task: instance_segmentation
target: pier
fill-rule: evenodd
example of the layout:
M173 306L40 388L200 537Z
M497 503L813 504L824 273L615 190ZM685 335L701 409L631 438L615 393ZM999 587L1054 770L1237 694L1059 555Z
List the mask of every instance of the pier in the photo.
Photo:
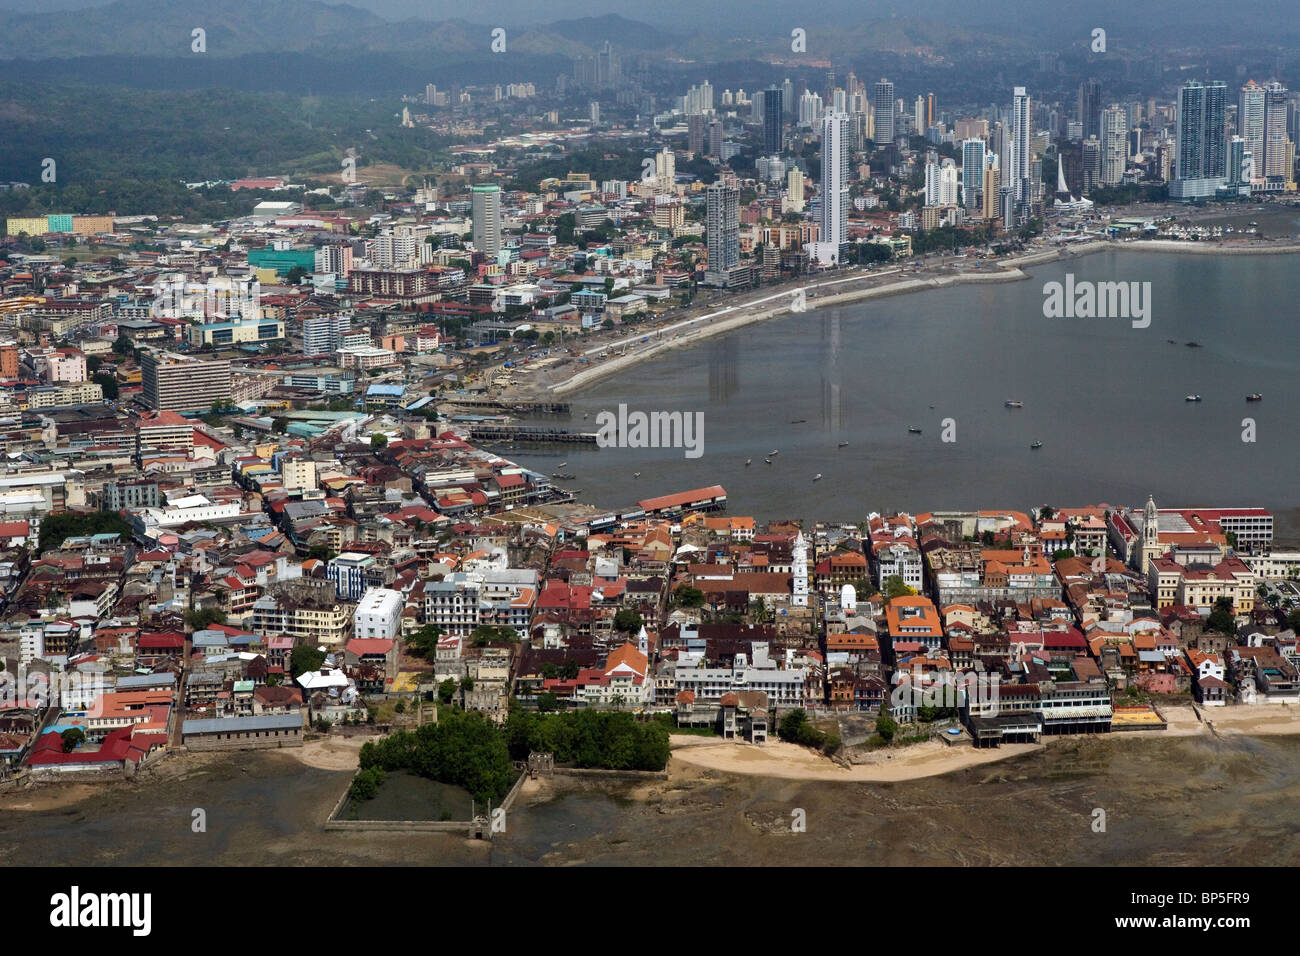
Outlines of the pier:
M567 415L571 413L571 406L569 402L547 401L506 401L487 399L468 399L446 398L442 403L465 408L484 409L521 414L542 414Z
M576 444L585 444L594 445L598 442L596 433L584 433L544 426L526 426L483 423L470 426L470 438L477 441Z

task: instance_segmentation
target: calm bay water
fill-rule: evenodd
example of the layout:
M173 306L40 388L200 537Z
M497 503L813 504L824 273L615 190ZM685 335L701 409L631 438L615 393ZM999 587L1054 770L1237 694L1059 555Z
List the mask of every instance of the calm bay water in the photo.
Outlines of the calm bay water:
M857 521L870 511L1093 504L1141 505L1151 493L1162 506L1259 505L1275 511L1280 536L1300 533L1300 497L1294 487L1300 452L1293 437L1300 366L1300 327L1296 323L1297 259L1289 255L1217 256L1110 252L1032 267L1028 281L954 287L812 311L759 324L637 366L574 397L572 427L595 431L596 413L626 403L630 409L704 412L704 455L694 460L675 449L515 449L512 458L551 474L562 460L585 500L609 509L629 506L639 499L719 483L728 491L730 511L758 516ZM1151 282L1151 326L1135 330L1126 319L1047 319L1042 314L1044 282L1063 281L1067 271L1077 280ZM1242 442L1244 417L1256 421L1256 442ZM944 419L953 419L956 441L941 441ZM1245 394L1259 391L1265 400L1247 405ZM1024 401L1023 409L1004 408L1007 399Z

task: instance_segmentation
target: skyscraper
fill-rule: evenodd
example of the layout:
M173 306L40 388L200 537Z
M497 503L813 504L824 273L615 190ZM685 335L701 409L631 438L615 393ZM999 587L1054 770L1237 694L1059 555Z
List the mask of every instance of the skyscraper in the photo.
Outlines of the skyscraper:
M1013 91L1010 138L1008 156L1009 160L1004 186L1010 186L1014 201L1018 206L1028 204L1032 198L1031 167L1031 146L1032 130L1031 101L1025 87L1015 87Z
M1102 154L1102 146L1100 140L1095 137L1090 137L1084 140L1081 149L1082 183L1082 192L1086 195L1098 188L1101 184Z
M501 227L500 186L493 184L476 185L471 188L472 208L472 238L475 248L491 257L495 257L501 248Z
M878 147L892 144L895 137L895 119L894 84L883 78L874 85L875 133L875 142Z
M692 153L698 155L703 153L706 140L707 126L709 119L707 114L700 113L687 115L688 139L688 150Z
M719 179L706 189L706 240L708 261L705 282L711 285L726 286L728 270L739 264L739 187Z
M935 94L933 92L926 94L926 128L936 125L938 122L937 102Z
M961 146L962 172L962 195L963 205L968 209L975 209L983 185L983 176L986 163L986 147L982 138L970 138L962 141Z
M1265 157L1266 92L1264 88L1251 80L1239 91L1237 122L1237 133L1244 141L1244 149L1250 152L1255 157ZM1264 175L1261 169L1256 175ZM1229 180L1233 172L1229 169Z
M1179 90L1177 112L1177 152L1175 178L1170 187L1170 198L1183 200L1210 197L1226 183L1227 168L1225 123L1226 83L1218 81L1203 84L1199 81L1190 81Z
M1090 78L1080 85L1078 96L1078 118L1082 126L1082 138L1096 137L1100 140L1101 136L1100 129L1101 87L1098 80Z
M1287 180L1291 179L1292 173L1287 161L1288 138L1287 133L1287 88L1278 82L1271 82L1265 88L1264 145L1263 175L1267 177L1280 177Z
M1121 182L1128 158L1127 141L1127 112L1118 104L1113 104L1102 112L1101 122L1102 134L1100 138L1101 148L1101 183L1108 186L1117 185Z
M840 248L847 240L849 157L848 147L849 125L847 113L828 109L821 119L821 143L822 161L819 204L820 241L809 246L810 255L823 265L837 265L840 260Z
M777 155L782 151L783 141L782 133L783 127L783 91L774 85L763 93L764 126L764 152L768 155Z
M941 162L928 162L925 168L925 203L929 206L940 206L955 205L957 201L958 183L958 172L955 164L950 158L944 157Z

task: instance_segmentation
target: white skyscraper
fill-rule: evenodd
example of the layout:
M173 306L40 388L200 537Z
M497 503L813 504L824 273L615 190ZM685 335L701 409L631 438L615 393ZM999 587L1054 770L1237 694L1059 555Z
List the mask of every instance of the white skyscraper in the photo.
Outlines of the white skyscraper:
M1239 93L1237 124L1238 133L1245 142L1245 149L1255 157L1265 157L1266 90L1252 80ZM1263 175L1261 170L1258 175Z
M1121 183L1128 157L1127 140L1127 112L1116 103L1101 112L1101 184L1109 186Z
M495 257L501 248L501 224L500 187L496 185L476 185L471 187L472 213L472 237L475 248L491 257Z
M893 142L895 135L895 117L894 84L883 78L875 84L873 101L875 117L874 123L875 143L879 146L889 145Z
M1014 201L1018 204L1028 203L1031 199L1031 154L1032 120L1031 101L1025 87L1014 87L1006 184L1012 187Z
M945 157L939 162L928 162L925 168L925 202L927 206L956 205L957 201L958 173L956 166L952 159Z
M848 149L849 126L847 114L829 109L823 116L821 124L821 141L822 163L820 189L820 218L821 234L820 241L811 245L810 253L822 265L838 265L840 246L847 242L847 221L849 197L848 180L849 176Z

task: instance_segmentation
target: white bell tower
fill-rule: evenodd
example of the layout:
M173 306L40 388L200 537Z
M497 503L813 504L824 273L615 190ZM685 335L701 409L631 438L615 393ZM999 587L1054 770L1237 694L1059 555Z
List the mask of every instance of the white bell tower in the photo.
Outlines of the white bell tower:
M807 607L809 603L808 573L807 562L807 543L801 531L797 536L793 548L793 592L791 604L798 607Z

